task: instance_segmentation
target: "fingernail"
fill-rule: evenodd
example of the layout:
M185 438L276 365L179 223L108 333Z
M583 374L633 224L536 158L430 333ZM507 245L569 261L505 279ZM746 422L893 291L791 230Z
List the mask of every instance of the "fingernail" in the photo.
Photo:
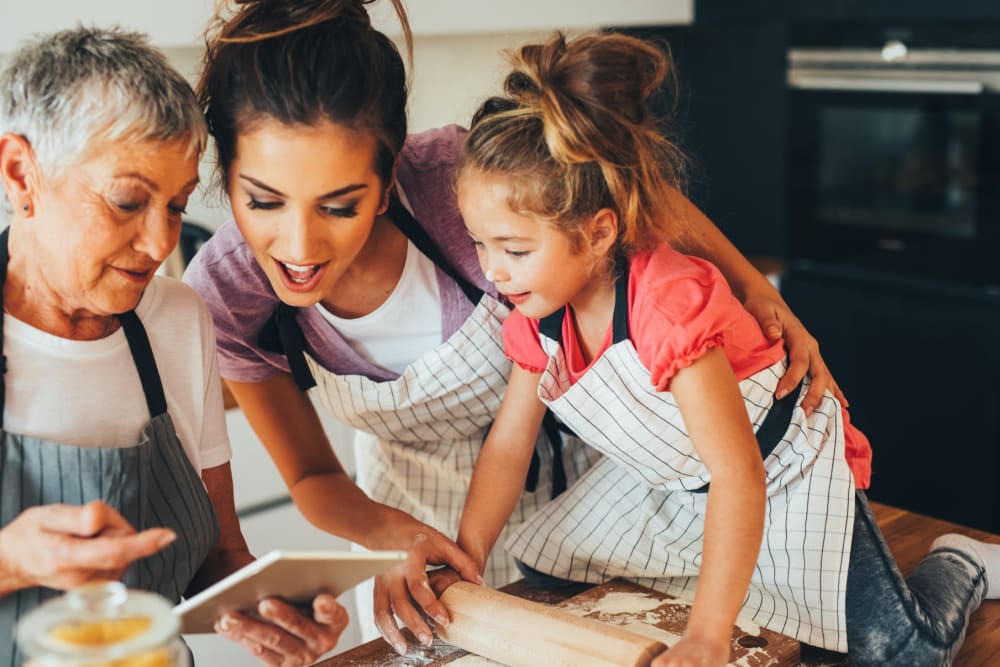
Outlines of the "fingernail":
M476 579L476 583L480 585L485 585L485 581L481 575L477 575Z
M433 642L433 637L429 634L423 632L419 634L419 639L421 643L425 646L430 646Z
M788 395L789 391L785 389L781 389L776 392L775 397L779 400L783 398Z
M236 621L230 616L227 615L222 617L219 624L224 632L232 630L236 627Z
M431 590L431 587L429 581L425 580L424 580L421 585L424 589Z
M271 600L266 600L259 603L259 612L266 615L274 613L277 611L277 607Z
M399 655L405 656L407 652L407 647L405 643L401 642L394 644L394 648Z
M173 531L169 531L168 533L162 536L158 543L159 548L163 548L167 546L175 541L177 536Z
M447 616L443 614L439 614L434 617L437 623L442 626L447 626L449 622Z

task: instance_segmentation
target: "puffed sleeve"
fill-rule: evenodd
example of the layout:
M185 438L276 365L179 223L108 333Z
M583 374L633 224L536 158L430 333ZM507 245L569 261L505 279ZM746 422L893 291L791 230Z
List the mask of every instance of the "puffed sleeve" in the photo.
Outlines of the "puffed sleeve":
M641 361L650 370L652 383L660 391L667 391L672 378L682 369L686 368L712 348L722 346L737 375L742 375L743 367L756 356L769 351L772 345L765 340L757 325L733 295L726 281L716 267L707 261L684 255L670 249L660 249L633 264L630 290L635 290L631 318L634 342Z
M504 321L502 334L505 353L511 360L525 370L534 373L541 373L545 368L548 362L548 358L541 345L539 336L538 321L530 319L515 310Z

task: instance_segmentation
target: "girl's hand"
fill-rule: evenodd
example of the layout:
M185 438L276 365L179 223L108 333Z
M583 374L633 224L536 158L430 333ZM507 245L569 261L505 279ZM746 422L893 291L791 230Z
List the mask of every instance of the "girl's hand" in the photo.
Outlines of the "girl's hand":
M439 532L402 512L388 508L390 518L379 522L381 538L374 539L368 546L377 549L405 550L409 554L406 562L377 577L374 588L374 620L384 639L402 656L407 653L407 642L393 619L393 613L410 629L422 644L429 645L433 642L433 631L423 616L424 612L442 626L450 621L447 611L432 590L426 569L428 564L448 566L468 581L481 582L479 565L452 541Z
M257 608L258 618L234 612L225 615L217 623L215 628L217 633L240 644L265 664L275 667L299 667L312 664L335 647L348 622L348 614L332 595L323 593L315 597L311 606L311 615L279 599L271 598L259 601Z
M778 399L783 398L797 386L808 371L812 381L801 406L807 415L811 414L820 401L825 391L830 390L843 407L848 407L847 399L837 384L820 354L818 342L805 328L784 302L765 296L748 298L744 303L744 308L757 319L765 335L773 342L783 338L788 349L789 367L779 383L776 393Z
M684 636L670 648L652 661L651 667L723 667L729 663L730 645L728 640L721 642L700 640Z

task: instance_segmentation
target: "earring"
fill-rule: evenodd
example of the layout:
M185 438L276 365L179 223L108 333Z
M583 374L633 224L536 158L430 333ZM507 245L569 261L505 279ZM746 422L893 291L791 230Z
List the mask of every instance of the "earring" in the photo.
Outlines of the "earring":
M29 210L29 205L26 204L22 207L24 212L28 212Z

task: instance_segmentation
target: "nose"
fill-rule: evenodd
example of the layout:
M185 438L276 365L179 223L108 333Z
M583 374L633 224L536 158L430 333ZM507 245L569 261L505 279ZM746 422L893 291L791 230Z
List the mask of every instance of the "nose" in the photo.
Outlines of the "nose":
M487 280L495 284L509 280L509 274L503 267L500 261L494 257L488 250L484 250L480 256L482 269Z
M282 223L281 236L284 242L282 250L287 255L281 259L291 261L299 260L306 261L311 259L315 236L313 228L316 216L310 211L297 211L293 209Z
M180 221L172 220L169 213L151 213L141 227L133 244L136 250L145 254L158 263L164 262L178 243L181 229Z

